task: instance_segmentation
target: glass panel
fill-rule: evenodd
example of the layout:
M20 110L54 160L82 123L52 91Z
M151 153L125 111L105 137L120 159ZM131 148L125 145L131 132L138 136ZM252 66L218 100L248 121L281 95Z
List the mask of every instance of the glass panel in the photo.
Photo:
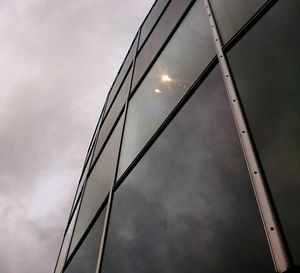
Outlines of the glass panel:
M214 56L214 49L208 24L207 16L203 6L203 2L197 2L188 15L144 80L136 94L134 95L129 104L122 150L118 174L120 176L158 128L190 87L195 81Z
M91 155L89 158L83 174L79 183L79 184L75 197L73 205L75 206L77 201L79 197L84 184L86 180L87 175L88 173L91 160Z
M300 159L300 95L299 90L300 84L299 80L300 60L297 56L299 51L300 15L300 1L287 0L279 1L231 51L228 55L230 63L243 105L258 152L275 204L293 256L296 262L300 264L300 185L299 181L300 173L299 163Z
M106 105L105 114L106 114L120 86L131 64L136 52L137 42L136 36L130 49L129 50L128 54L125 59L115 80L108 96L107 107Z
M249 0L245 1L237 0L210 0L213 12L224 44L228 42L239 30L255 13L267 0Z
M95 146L95 142L98 136L100 124L101 124L104 116L104 112L106 107L106 101L105 101L98 121L93 135L91 143L89 147L86 160L87 160L87 159L90 155L90 153L93 153L93 150ZM107 101L107 98L106 99Z
M67 232L66 232L63 244L57 264L55 271L55 273L59 273L62 271L66 258L67 253L71 238L75 222L78 211L79 206L77 206L77 207L74 214L72 219L69 225Z
M98 161L88 179L84 193L73 237L69 254L70 255L83 234L103 202L107 195L113 182L119 145L120 143L120 139L123 122L123 116L122 116L102 153Z
M116 120L122 109L128 96L128 95L132 73L132 69L130 69L130 70L126 77L117 97L112 106L100 130L99 135L96 146L95 152L93 156L93 161L94 163L96 157L101 149L107 137L116 121Z
M85 183L86 177L88 173L91 162L92 157L96 139L97 139L99 126L100 123L102 118L103 118L103 109L97 123L97 125L94 132L91 143L90 143L87 154L85 160L83 169L83 173L81 175L78 187L76 191L75 198L72 205L72 213L78 199L81 195L81 191Z
M139 48L141 47L151 30L156 22L158 18L161 14L166 5L168 4L169 0L159 0L155 2L155 3L142 26L141 31L139 43Z
M162 134L132 172L114 194L114 198L104 258L103 273L135 273L144 272L167 273L197 273L201 272L214 273L226 272L237 273L261 273L274 272L272 261L250 181L223 83L219 69L215 69Z
M96 269L97 261L99 253L101 239L104 223L106 211L106 206L97 220L89 233L78 250L70 263L65 271L67 273L94 273Z
M136 60L136 67L134 73L132 88L133 89L142 76L157 53L164 43L166 39L173 29L181 16L189 4L190 4L191 0L173 0L170 4L166 10L145 44L139 54Z

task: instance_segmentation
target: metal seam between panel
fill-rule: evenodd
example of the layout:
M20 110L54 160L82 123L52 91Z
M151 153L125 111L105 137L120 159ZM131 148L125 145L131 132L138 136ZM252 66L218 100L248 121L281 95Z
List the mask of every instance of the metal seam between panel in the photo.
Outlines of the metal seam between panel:
M129 99L130 94L133 80L135 65L137 54L138 49L141 30L141 27L138 31L137 36L137 43L134 56L132 67L132 71L129 88L125 105L122 131L121 132L119 151L118 152L115 172L110 190L107 205L105 219L102 232L100 245L98 258L97 260L97 264L95 273L99 273L101 269L103 260L104 249L106 241L111 210L113 198L113 190L116 178L117 178L118 167L119 163L122 145L124 133L126 122L126 118L128 109Z
M66 257L63 265L63 269L62 271L63 273L66 265L66 264L69 260L69 259L76 248L82 237L79 240L70 254L69 256L69 253L71 246L72 241L78 218L81 207L82 202L88 178L88 175L89 171L87 171L87 175L84 179L81 191L81 194L79 194L78 199L79 199L77 203L76 208L74 208L73 216L71 217L76 217L73 228L71 236L69 245L67 251ZM92 159L94 151L95 151L96 139L99 136L94 134L95 138L94 137L94 142L92 145L91 149L93 149L90 153L88 159L89 160L86 164L85 168L83 170L82 175L86 168L90 169L92 163ZM101 122L102 116L103 118L102 112L99 118L99 122ZM78 206L78 211L76 215L74 216L75 211ZM68 226L68 228L70 224L72 219L69 219ZM96 134L97 127L99 126L96 126L95 132ZM105 103L103 108L105 108L106 103ZM82 176L81 174L81 178L82 180ZM68 266L70 263L69 261ZM98 132L99 134L99 129ZM76 199L76 194L75 197ZM82 235L83 236L84 232Z
M255 196L262 220L268 242L273 260L275 268L277 272L285 272L290 266L287 253L284 245L272 207L263 179L250 138L243 113L237 95L237 91L234 85L233 81L222 47L222 43L219 35L217 26L210 5L209 0L204 0L204 3L210 25L212 36L215 46L220 66L232 112L243 152L246 162Z

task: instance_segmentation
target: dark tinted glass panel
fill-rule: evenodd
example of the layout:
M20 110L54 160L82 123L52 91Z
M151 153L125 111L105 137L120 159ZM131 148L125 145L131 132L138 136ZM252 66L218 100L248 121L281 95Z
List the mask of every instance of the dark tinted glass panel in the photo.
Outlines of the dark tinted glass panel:
M121 156L118 174L120 176L147 142L198 77L212 59L215 53L208 24L207 16L202 1L197 1L191 10L158 59L148 74L131 100L129 104Z
M119 146L120 140L121 131L123 123L123 118L122 116L102 153L88 179L85 189L74 233L71 245L71 251L69 252L69 256L83 234L103 202L107 195L113 182L115 171L117 155Z
M130 66L135 55L137 44L137 39L135 38L131 47L118 74L112 87L108 97L107 105L105 110L105 114L106 114L115 96L118 91L123 80Z
M136 66L133 79L133 83L132 87L134 88L136 84L143 74L161 47L172 30L187 7L191 0L173 0L170 4L158 23L140 52L137 58L136 62Z
M77 188L74 201L72 207L72 211L73 211L78 199L81 195L80 195L86 179L86 177L88 173L92 158L93 154L93 151L95 146L95 142L97 138L100 122L102 118L103 114L104 111L102 110L101 114L98 121L96 128L93 135L92 140L88 149L88 151L85 160L83 172L79 182L78 188ZM105 106L105 104L103 108L104 110Z
M244 1L238 0L210 0L213 12L224 44L228 42L239 30L255 13L267 0L248 0Z
M152 8L150 12L142 26L141 31L139 43L139 49L149 34L151 30L161 14L163 10L169 1L170 0L158 0Z
M79 183L78 188L76 193L75 198L73 205L75 206L75 204L76 204L79 197L82 189L86 180L87 175L88 173L91 160L91 156L90 156L88 161L81 178Z
M223 83L219 69L215 69L155 143L115 193L104 258L103 273L138 273L142 272L169 273L197 273L201 272L214 273L226 272L237 273L261 273L274 272L272 261L245 163Z
M64 239L62 248L61 249L60 254L55 271L55 273L59 273L62 271L66 258L67 253L71 238L75 222L78 210L78 205L77 207L70 223Z
M299 51L300 15L300 1L284 0L277 3L231 51L228 56L241 99L259 155L268 182L293 256L297 263L300 264L300 170L299 166L300 158L300 146L299 142L300 136L300 95L299 91L300 85L299 77L300 67L300 59L297 55Z
M86 159L87 160L93 152L93 150L95 146L95 142L98 136L100 126L104 117L104 114L106 106L106 103L107 97L105 101L102 109L101 112L99 119L97 123L95 131L93 135L91 143L89 147Z
M102 126L100 130L99 135L96 146L95 152L93 156L93 162L94 162L105 141L113 126L124 105L127 98L130 86L131 77L132 73L132 68L127 75L125 80L120 90L118 95L106 117Z
M97 220L89 233L78 250L70 263L67 268L64 272L69 273L94 273L96 269L97 262L100 246L101 239L103 228L105 218L106 208L105 208Z

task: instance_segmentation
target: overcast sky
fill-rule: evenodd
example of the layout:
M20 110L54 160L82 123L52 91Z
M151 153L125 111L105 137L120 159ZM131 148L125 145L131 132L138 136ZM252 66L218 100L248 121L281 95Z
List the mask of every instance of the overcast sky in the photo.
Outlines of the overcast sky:
M105 98L138 28L155 0L25 0L0 1L0 193L0 273L48 273L53 271L66 222L87 149Z

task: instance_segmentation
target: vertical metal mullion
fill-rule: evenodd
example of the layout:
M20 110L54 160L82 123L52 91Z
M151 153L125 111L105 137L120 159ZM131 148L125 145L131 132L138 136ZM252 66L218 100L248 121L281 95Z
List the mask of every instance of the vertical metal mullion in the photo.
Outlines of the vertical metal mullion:
M94 143L91 143L90 150L91 150L87 159L86 165L83 171L83 172L82 176L84 173L86 168L88 169L85 177L83 182L82 191L81 189L82 193L80 197L80 193L78 198L80 199L77 205L78 206L78 210L76 217L70 240L70 243L68 247L66 258L64 262L64 266L68 258L68 256L73 237L77 222L79 213L81 208L81 205L85 190L88 178L89 171L90 167L93 162L93 157L95 150L100 129L100 125L103 118L103 114L105 109L107 100L106 99L105 105L104 103L103 109L99 118L99 120L95 130L96 135L94 135L94 139L91 141ZM69 219L69 223L71 220L72 219ZM96 131L97 129L98 131L98 132ZM76 194L75 197L76 199ZM74 210L76 209L75 207ZM73 216L74 218L74 213Z
M81 197L79 194L79 201L77 205L78 206L78 210L76 215L73 214L73 217L76 217L73 228L71 236L69 245L67 251L66 257L64 261L63 267L63 271L66 263L67 260L68 262L69 253L71 245L73 238L74 232L77 224L78 218L80 211L82 203L88 178L88 172L87 174L83 183L84 183L82 188L82 192ZM91 162L92 164L92 159L87 163L86 168L90 168ZM75 208L74 208L75 210L77 209ZM95 145L94 146L95 148ZM70 220L71 222L71 219Z
M61 252L65 239L65 237L70 225L71 219L74 215L73 211L75 210L76 198L81 181L86 168L89 168L91 164L91 161L88 165L88 161L92 155L91 153L94 152L89 150L93 149L93 145L95 149L95 145L92 143L96 141L95 139L97 138L98 134L97 129L99 132L99 126L98 126L101 122L103 112L102 110L97 125L93 134L93 136L86 155L81 176L78 183L75 194L72 204L67 223L66 229L65 229L63 238L59 252L59 254L55 265L54 272L56 271L56 266L57 268L59 257L60 259ZM68 257L68 254L70 246L73 236L73 232L75 228L77 220L76 218L73 229L66 255L66 257L63 263L63 268ZM82 188L82 191L84 190L86 180L85 178L84 184ZM82 196L80 196L80 192L78 198L82 199L83 194L84 193L81 194ZM106 100L103 107L103 111L104 109L106 105ZM74 217L77 217L79 212L80 207L79 209L78 207L78 212L76 216ZM81 201L76 205L80 206Z
M99 121L99 126L97 134L95 137L95 144L93 150L92 152L91 150L91 166L96 160L97 155L95 155L96 147L97 149L97 144L101 129L102 129L102 124L103 126L102 122L104 122L105 113L107 105L108 100L108 96L107 96L103 107Z
M55 273L57 268L59 259L61 255L61 253L65 239L66 234L66 230L65 230L61 245L59 250L59 254L57 259L56 262L54 269L53 273L54 272Z
M87 152L83 166L83 169L77 186L74 199L72 204L68 219L68 223L69 223L71 217L74 209L74 206L76 202L76 198L78 191L82 178L83 175L87 167L88 168L89 168L91 164L90 163L88 167L88 161L93 155L99 132L101 122L103 118L103 113L104 113L107 101L107 99L106 99L95 129L93 134L91 142L88 148ZM91 158L91 162L92 160L94 158ZM87 175L89 171L88 169L87 173ZM95 146L94 144L95 142ZM67 225L68 228L68 224Z
M120 143L118 152L115 172L112 184L110 190L107 205L105 220L102 233L100 246L96 269L95 273L100 273L100 272L102 265L104 250L107 234L109 221L110 217L113 198L113 190L116 179L117 179L118 169L120 159L121 151L123 140L124 132L125 128L128 109L129 99L132 86L136 60L139 43L141 29L140 27L137 33L137 43L134 56L132 67L132 72L129 89L128 91L127 98L125 104L123 125L120 139Z
M230 72L228 64L222 48L222 43L219 35L218 28L213 15L210 5L209 0L204 0L204 3L210 25L212 36L215 46L220 66L232 112L243 152L246 162L255 196L262 220L268 242L273 260L275 268L277 272L285 272L290 266L287 253L274 212L261 172L249 134L244 115L243 116L242 108L237 95L237 91L234 85L232 76Z

